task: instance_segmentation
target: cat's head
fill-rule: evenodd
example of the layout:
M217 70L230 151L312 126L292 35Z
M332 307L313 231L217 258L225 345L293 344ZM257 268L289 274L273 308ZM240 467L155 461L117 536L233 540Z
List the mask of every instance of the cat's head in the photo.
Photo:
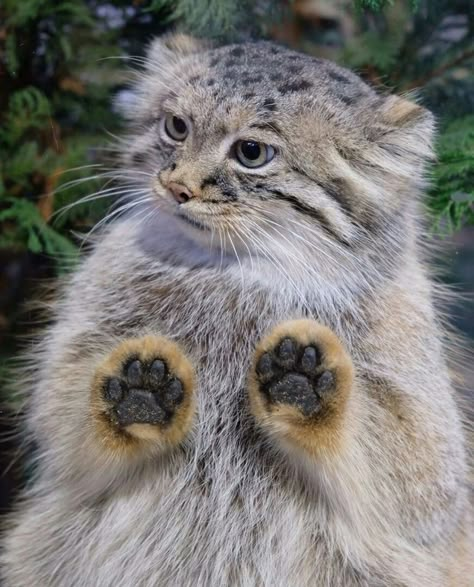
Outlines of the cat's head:
M413 218L417 211L416 199L424 186L424 166L432 155L433 121L431 115L417 104L396 96L379 94L351 72L332 63L298 53L266 41L215 48L186 36L176 35L153 41L135 89L136 98L127 110L131 131L122 163L128 170L135 170L136 188L145 201L148 219L167 217L194 242L239 256L241 261L298 269L305 267L333 282L349 274L374 274L392 267L413 237Z

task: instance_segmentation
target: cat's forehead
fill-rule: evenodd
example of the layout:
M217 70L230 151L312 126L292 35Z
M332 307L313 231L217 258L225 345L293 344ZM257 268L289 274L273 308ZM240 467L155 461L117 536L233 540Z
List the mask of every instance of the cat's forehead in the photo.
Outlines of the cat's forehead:
M183 73L185 80L194 88L214 99L234 101L240 99L252 101L259 100L269 109L277 108L295 101L310 103L315 100L331 100L342 108L364 106L376 96L375 92L356 75L328 61L301 54L270 42L256 42L237 45L232 45L210 50L190 63Z

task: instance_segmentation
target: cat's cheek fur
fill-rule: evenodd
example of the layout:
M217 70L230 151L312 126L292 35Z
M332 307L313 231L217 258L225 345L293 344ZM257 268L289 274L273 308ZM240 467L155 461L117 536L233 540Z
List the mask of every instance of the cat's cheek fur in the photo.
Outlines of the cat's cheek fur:
M252 413L259 427L285 451L293 454L298 450L310 459L329 460L341 453L349 440L351 427L347 424L354 384L354 370L351 358L336 335L328 328L312 320L293 320L278 325L258 345L249 377L249 399ZM316 369L320 376L326 374L332 381L318 397L317 404L311 413L304 413L298 405L298 398L293 397L288 401L273 401L264 390L258 372L258 366L263 356L276 351L282 340L293 340L300 348L311 347L318 349L320 353L320 360ZM287 370L293 372L298 367ZM317 383L314 388L318 393Z

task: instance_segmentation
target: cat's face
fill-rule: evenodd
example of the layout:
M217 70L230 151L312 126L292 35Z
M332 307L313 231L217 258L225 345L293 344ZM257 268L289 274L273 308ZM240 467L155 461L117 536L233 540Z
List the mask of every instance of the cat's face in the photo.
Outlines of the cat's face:
M380 95L352 73L329 62L302 55L270 43L262 42L213 49L189 38L179 36L155 41L149 52L146 69L137 85L137 101L128 113L133 127L122 162L136 173L137 189L144 189L148 220L160 214L171 217L176 226L201 245L219 248L244 260L278 263L285 266L314 266L334 280L341 271L353 271L363 263L387 263L402 250L417 193L423 185L423 165L430 156L431 118L422 108L401 98Z

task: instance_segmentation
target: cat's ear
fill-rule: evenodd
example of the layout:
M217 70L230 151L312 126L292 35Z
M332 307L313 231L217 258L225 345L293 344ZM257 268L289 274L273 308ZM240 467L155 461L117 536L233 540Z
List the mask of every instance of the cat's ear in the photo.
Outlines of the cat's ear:
M173 78L173 67L186 57L204 52L212 47L210 42L179 33L170 33L154 39L148 47L144 63L145 76L141 70L136 77L136 82L131 90L124 96L122 92L117 98L115 102L118 111L126 118L131 121L141 121L151 116L151 110L155 101L156 92L160 90L160 81L168 75Z
M414 99L392 95L385 98L375 113L372 137L380 146L395 155L398 153L401 157L412 157L421 160L431 160L433 156L433 146L435 130L435 122L433 114L418 104Z
M200 39L181 33L170 33L154 39L149 46L146 55L146 67L151 71L159 71L168 66L173 65L183 58L195 54L203 52L211 48L210 41Z

